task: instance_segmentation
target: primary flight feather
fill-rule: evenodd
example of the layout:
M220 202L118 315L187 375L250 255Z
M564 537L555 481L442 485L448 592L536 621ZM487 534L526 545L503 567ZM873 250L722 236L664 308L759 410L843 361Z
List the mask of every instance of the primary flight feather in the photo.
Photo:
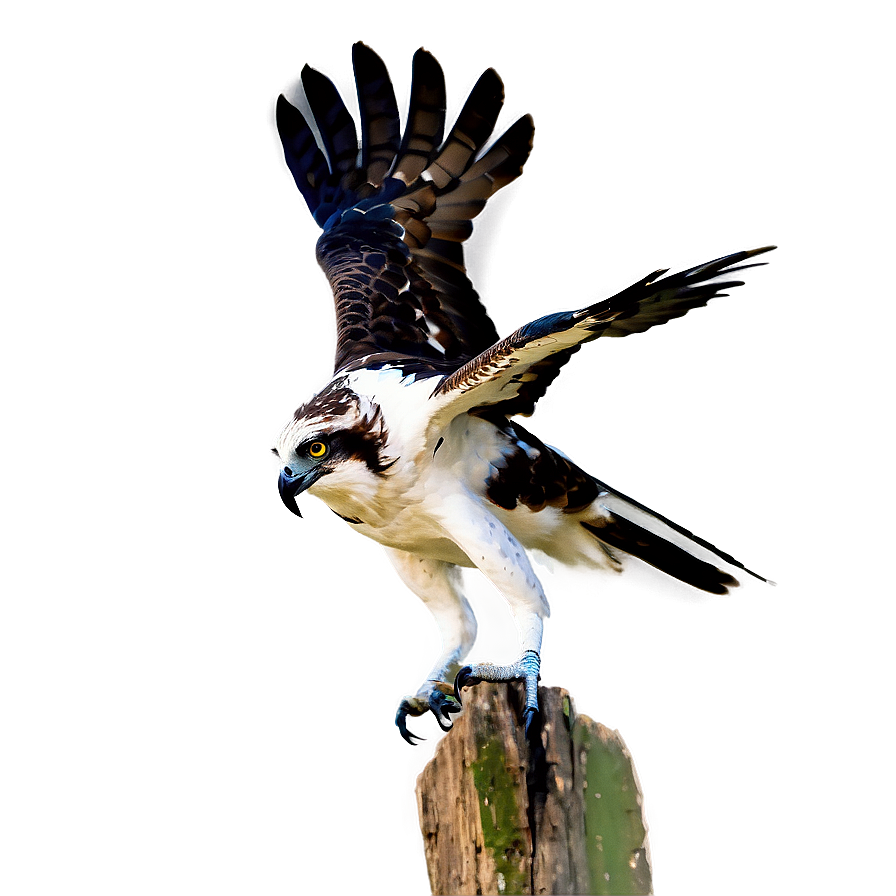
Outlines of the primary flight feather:
M305 66L301 81L316 131L282 95L277 104L277 123L288 167L322 233L316 254L332 288L336 309L337 341L334 374L327 386L296 410L274 449L280 460L279 491L284 504L298 516L297 496L305 490L321 499L353 528L383 545L403 582L429 606L441 631L444 646L425 682L400 703L395 720L404 739L414 744L406 717L432 711L444 731L460 707L461 688L482 681L525 680L527 729L538 716L537 686L544 619L550 610L526 552L537 549L562 561L619 571L631 555L696 588L720 595L738 583L726 566L765 580L713 545L591 476L510 418L529 414L572 355L587 341L639 333L680 316L743 283L729 275L755 265L748 260L774 247L738 252L670 276L660 269L612 297L582 309L547 315L501 339L465 272L462 244L472 233L472 221L493 194L519 176L532 147L533 120L525 115L488 146L503 102L503 83L491 68L480 77L446 138L444 77L437 61L422 48L414 56L410 104L403 134L392 85L381 58L360 42L352 54L360 111L360 135L336 88L325 76ZM462 665L476 636L476 621L462 591L459 567L478 567L510 604L519 634L520 656L512 663Z

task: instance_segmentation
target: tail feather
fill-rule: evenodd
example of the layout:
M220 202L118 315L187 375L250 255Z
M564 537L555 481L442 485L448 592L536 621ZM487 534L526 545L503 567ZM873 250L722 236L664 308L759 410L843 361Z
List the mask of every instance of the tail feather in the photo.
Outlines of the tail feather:
M673 520L648 505L605 484L598 479L595 480L603 493L600 500L601 505L616 518L622 518L627 522L687 551L702 550L715 559L745 573L752 578L769 585L775 584L772 580L746 565L743 561Z
M736 587L740 584L734 577L713 565L696 557L658 535L628 520L611 513L599 519L599 523L583 521L581 525L606 545L637 557L650 565L671 576L696 588L715 594L727 594L730 587Z

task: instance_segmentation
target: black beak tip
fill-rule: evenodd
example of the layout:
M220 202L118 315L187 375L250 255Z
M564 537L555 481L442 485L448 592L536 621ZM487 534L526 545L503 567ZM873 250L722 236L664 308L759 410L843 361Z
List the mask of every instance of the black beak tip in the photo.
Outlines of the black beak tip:
M302 516L297 504L295 497L301 482L298 478L294 479L281 472L278 481L278 489L281 499L286 507L294 514L301 518Z

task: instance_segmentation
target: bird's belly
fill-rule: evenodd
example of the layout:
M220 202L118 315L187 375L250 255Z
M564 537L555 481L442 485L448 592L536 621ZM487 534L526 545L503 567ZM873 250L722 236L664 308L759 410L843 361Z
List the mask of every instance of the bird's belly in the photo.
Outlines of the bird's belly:
M361 524L357 527L358 531L375 541L387 547L406 551L422 558L434 559L465 567L475 566L454 541L444 535L440 529L427 520L416 520L404 522L400 519L386 526L376 527Z

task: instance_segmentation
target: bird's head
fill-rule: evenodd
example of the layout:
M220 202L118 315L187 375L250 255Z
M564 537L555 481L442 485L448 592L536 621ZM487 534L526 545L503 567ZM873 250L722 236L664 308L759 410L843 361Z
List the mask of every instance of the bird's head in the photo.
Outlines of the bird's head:
M326 478L315 490L331 507L339 512L340 497L350 500L353 493L363 490L384 473L395 460L385 457L384 450L388 439L379 406L364 396L359 396L342 382L337 380L295 411L293 418L283 430L273 451L281 463L278 486L281 499L290 511L301 517L295 497Z

